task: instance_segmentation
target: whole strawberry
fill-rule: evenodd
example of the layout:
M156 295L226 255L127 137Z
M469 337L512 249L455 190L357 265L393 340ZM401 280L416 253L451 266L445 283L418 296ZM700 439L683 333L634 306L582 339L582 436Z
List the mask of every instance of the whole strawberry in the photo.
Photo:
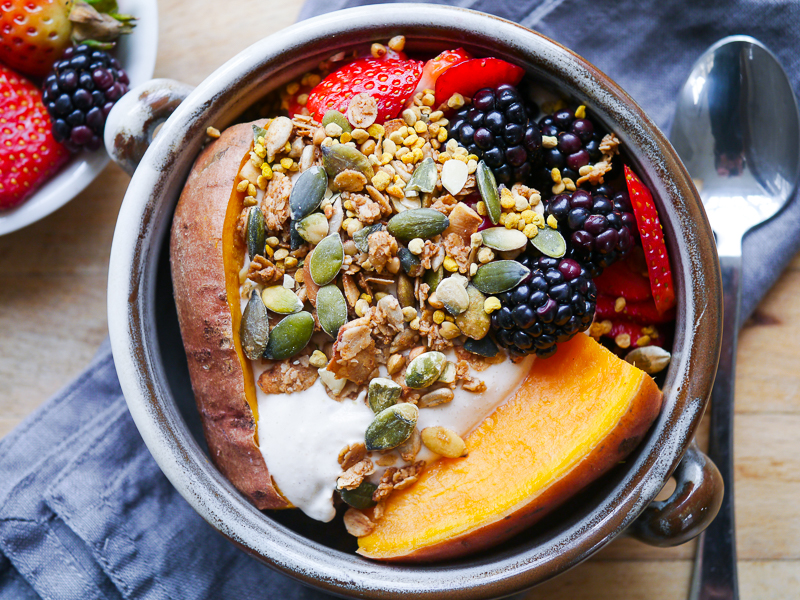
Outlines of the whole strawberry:
M65 147L55 141L52 132L50 118L43 104L40 91L30 82L4 66L0 65L0 139L0 210L8 209L20 204L37 189L69 159L69 153Z
M74 0L4 0L0 5L0 61L21 73L33 76L44 76L51 68L54 62L60 58L64 51L71 43L72 22L68 19Z
M312 115L321 120L327 110L336 110L345 114L351 98L358 93L367 93L377 101L378 107L377 123L381 123L398 116L404 104L414 91L422 75L423 62L413 60L362 58L349 63L330 74L311 91L307 103L307 107Z

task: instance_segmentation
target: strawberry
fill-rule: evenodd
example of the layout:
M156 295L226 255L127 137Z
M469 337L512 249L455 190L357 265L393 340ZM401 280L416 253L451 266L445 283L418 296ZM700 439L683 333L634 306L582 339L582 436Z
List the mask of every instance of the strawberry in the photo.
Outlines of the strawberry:
M68 17L74 0L4 0L0 5L0 61L22 73L33 76L44 76L49 72L54 62L58 60L64 51L71 43L70 36L73 27Z
M378 108L377 122L381 123L398 116L405 102L413 93L422 74L423 62L412 60L361 58L341 67L329 75L311 91L306 105L312 115L321 120L327 110L336 110L345 114L351 97L360 93L367 93L377 100Z
M0 210L13 207L21 203L51 176L69 157L69 151L53 139L50 118L42 102L40 90L31 83L4 66L0 65L0 141Z
M650 334L644 334L642 325L623 319L612 320L611 331L603 335L615 340L620 334L627 334L630 338L630 349L637 347L639 339L647 335L650 339L646 345L650 345L663 346L665 339L654 326Z
M659 312L656 307L654 301L650 298L639 301L626 301L624 308L619 313L615 309L616 297L603 294L598 294L596 305L596 318L599 320L609 319L613 320L621 317L625 317L631 321L641 325L646 325L667 323L675 319L675 311L674 307L664 312Z
M502 84L517 85L524 75L524 70L520 67L496 58L479 58L462 61L450 67L439 76L436 82L435 93L437 104L445 103L454 93L459 93L463 96L471 98L477 91L483 88L495 88Z
M472 58L462 47L457 49L444 51L435 57L427 61L424 66L422 75L416 91L421 91L425 89L435 89L435 84L438 79L446 70L455 65Z
M601 275L594 279L595 284L599 293L615 297L623 297L629 301L641 301L651 297L650 280L633 269L627 260L621 260L604 269Z
M626 164L624 169L627 186L641 239L649 274L651 288L655 304L659 312L665 312L675 305L675 296L674 285L666 246L656 207L651 194L649 190Z

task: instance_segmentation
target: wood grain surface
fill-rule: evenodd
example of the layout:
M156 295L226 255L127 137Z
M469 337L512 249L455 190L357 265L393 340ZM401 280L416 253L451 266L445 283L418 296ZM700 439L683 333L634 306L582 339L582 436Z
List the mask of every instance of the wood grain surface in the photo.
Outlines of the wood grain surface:
M115 220L129 177L112 164L81 195L42 221L0 239L0 436L4 435L85 367L107 333L106 310L106 281L109 255ZM741 334L736 387L735 461L736 511L741 597L745 599L795 600L800 597L800 307L800 256L796 257ZM301 3L270 0L241 0L221 10L212 0L160 0L159 50L155 76L174 78L194 85L249 44L294 22ZM694 543L670 549L652 548L629 539L617 540L582 565L526 594L526 600L682 600L688 594Z

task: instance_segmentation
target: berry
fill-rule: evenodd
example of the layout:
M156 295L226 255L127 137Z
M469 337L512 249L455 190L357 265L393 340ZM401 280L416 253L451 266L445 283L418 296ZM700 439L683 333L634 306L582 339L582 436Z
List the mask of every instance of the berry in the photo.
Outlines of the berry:
M452 118L449 135L486 163L492 170L497 181L507 185L528 180L535 165L541 160L541 135L536 123L528 120L528 112L516 88L508 83L492 88L484 88L476 91L472 99L472 105L461 110Z
M42 102L40 90L31 83L4 66L0 65L0 110L5 122L0 125L0 210L11 208L21 203L58 170L69 157L67 149L55 141L51 129L50 118Z
M496 58L477 58L464 61L450 67L437 79L435 89L435 97L438 104L446 103L453 94L458 93L465 97L474 98L477 91L483 88L496 88L504 83L514 87L519 83L524 74L524 70L518 66Z
M599 294L604 294L615 298L622 297L629 301L642 301L652 297L649 279L631 267L629 259L616 262L607 268L594 280Z
M377 100L378 108L377 122L382 123L387 120L397 117L406 101L413 93L422 74L423 62L412 60L360 58L342 67L327 76L311 91L306 105L311 115L321 120L327 110L337 110L344 114L352 97L360 93L367 93Z
M624 306L621 311L616 312L616 298L603 294L599 294L597 299L596 310L597 320L609 319L613 320L619 317L625 317L631 321L643 325L647 325L664 323L668 323L675 319L676 316L674 307L666 311L662 312L658 311L652 298L648 298L640 301L626 301Z
M87 45L81 45L66 51L62 60L56 63L54 71L45 79L43 100L53 119L53 132L56 140L64 144L73 152L85 147L91 151L101 148L105 119L116 101L127 91L129 80L117 61L104 51L93 49Z
M675 298L674 285L662 229L652 195L648 189L626 164L624 170L630 200L637 224L648 268L651 288L656 307L660 312L664 312L675 306Z
M50 71L54 62L59 59L71 43L70 38L72 27L69 17L72 0L4 0L0 6L0 61L18 71L25 74L38 77L43 76Z
M555 259L541 256L537 257L529 252L520 258L520 262L532 270L530 275L517 287L500 295L501 308L492 313L491 320L497 342L515 354L529 354L534 353L543 358L555 353L557 343L566 341L590 325L595 311L596 289L586 269L571 259Z
M435 57L427 61L424 65L421 78L417 86L416 91L421 91L427 89L435 89L436 82L441 75L451 67L472 58L462 47L457 49L444 51Z

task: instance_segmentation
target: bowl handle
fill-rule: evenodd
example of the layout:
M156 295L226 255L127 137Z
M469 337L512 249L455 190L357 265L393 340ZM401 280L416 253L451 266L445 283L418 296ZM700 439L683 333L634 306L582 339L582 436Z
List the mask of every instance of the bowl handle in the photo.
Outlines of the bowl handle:
M153 139L156 128L168 118L194 88L190 86L170 79L153 79L139 85L129 91L118 100L108 115L104 132L104 143L109 156L131 176Z
M635 538L650 545L664 547L682 544L696 537L713 521L720 507L724 490L723 480L716 466L697 446L694 440L687 450L673 475L677 484L676 489L666 501L653 501L633 524L628 532Z

